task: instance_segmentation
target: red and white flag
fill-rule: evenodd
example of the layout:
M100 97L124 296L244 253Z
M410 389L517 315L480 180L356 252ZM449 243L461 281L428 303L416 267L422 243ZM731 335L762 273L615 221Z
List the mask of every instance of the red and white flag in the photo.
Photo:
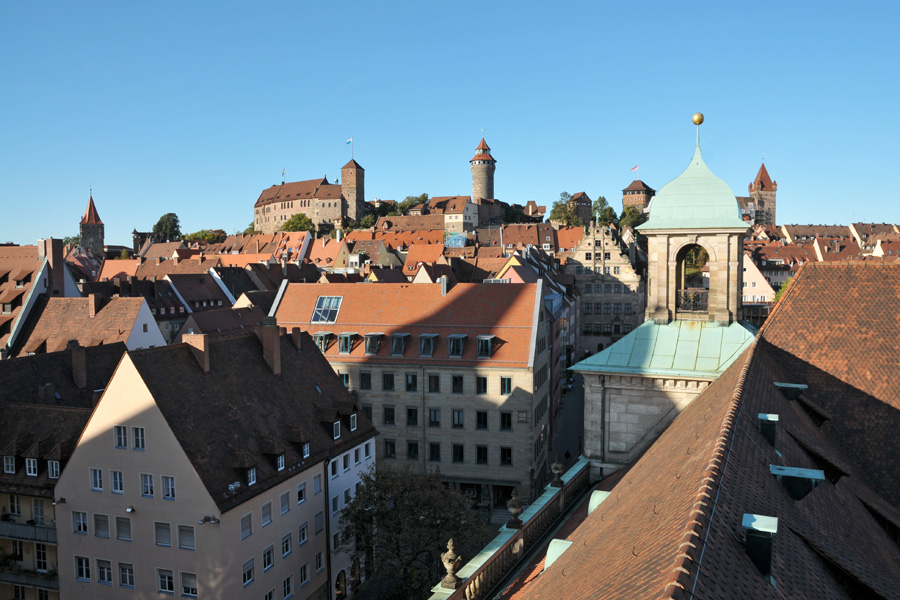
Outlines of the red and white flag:
M639 167L638 165L637 165L632 168L631 167L631 172L633 172L638 171Z

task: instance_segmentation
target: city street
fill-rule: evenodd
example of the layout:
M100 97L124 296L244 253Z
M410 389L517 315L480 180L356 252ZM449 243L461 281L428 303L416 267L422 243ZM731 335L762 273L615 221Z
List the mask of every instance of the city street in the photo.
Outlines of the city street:
M577 460L581 453L583 437L584 396L583 379L581 375L573 375L573 380L571 389L566 388L566 393L562 394L559 416L559 424L548 461L551 465L558 453L567 468ZM570 454L566 459L566 452Z

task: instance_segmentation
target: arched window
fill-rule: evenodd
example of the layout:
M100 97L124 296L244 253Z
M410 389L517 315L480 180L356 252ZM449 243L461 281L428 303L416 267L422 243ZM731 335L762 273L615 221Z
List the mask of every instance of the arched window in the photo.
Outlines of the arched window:
M697 244L689 244L679 250L676 259L676 312L689 313L707 313L709 292L706 282L710 281L708 266L708 253L703 247Z

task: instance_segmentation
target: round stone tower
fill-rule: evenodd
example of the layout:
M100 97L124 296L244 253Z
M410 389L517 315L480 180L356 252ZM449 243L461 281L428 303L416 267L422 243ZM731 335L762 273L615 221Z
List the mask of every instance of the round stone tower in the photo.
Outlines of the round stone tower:
M476 155L470 161L473 181L472 188L472 201L477 204L482 199L494 199L494 175L496 160L490 155L490 150L483 137L476 150Z

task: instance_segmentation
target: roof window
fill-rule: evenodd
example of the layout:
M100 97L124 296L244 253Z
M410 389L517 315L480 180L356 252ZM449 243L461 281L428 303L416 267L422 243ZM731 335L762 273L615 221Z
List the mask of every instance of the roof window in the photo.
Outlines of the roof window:
M391 335L391 354L394 356L402 356L405 352L406 345L410 334L406 333L396 333Z
M338 350L339 354L350 354L353 344L354 339L357 334L354 332L346 332L338 334Z
M771 446L775 447L777 436L777 428L779 417L777 414L758 413L758 426L764 438L768 441Z
M784 396L787 400L792 401L799 397L801 393L809 388L806 384L797 384L778 382L774 382L774 384Z
M772 555L774 536L778 529L778 521L776 517L745 513L742 519L742 526L745 536L745 549L750 559L761 573L768 578L770 582L774 584L774 579L771 574Z
M803 498L823 481L825 480L825 473L821 470L809 469L776 465L770 465L770 471L782 484L793 500L800 500Z
M332 334L332 332L315 332L313 335L316 345L323 354L325 352L328 346L330 337Z
M496 336L492 335L481 335L477 337L478 343L477 354L479 358L490 358L492 355L494 347L493 341Z
M429 357L433 356L437 335L438 334L423 334L419 336L420 340L420 357Z
M365 354L370 355L374 355L378 353L379 346L381 337L385 334L381 333L366 333L365 336Z
M338 296L319 296L310 323L335 323L341 306L342 297Z
M449 356L451 357L458 358L462 357L464 347L464 343L467 336L464 334L452 334L448 336Z

